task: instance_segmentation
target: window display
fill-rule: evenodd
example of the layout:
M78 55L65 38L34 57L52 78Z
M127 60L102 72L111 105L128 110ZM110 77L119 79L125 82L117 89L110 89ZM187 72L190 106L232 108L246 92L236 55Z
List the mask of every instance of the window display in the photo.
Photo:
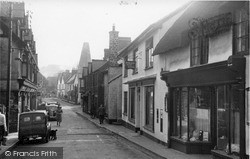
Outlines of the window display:
M190 142L201 141L210 141L211 130L210 129L210 122L211 94L211 89L208 87L192 87L190 88L185 87L181 88L176 88L174 91L174 102L175 108L174 119L174 126L173 135L176 136L186 141L192 141Z

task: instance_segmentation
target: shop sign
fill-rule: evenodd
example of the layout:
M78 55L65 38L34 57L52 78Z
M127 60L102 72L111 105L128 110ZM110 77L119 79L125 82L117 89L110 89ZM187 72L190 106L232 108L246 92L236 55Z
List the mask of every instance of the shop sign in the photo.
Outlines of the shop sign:
M136 62L134 61L125 61L125 68L128 69L135 69L136 65Z
M210 36L208 37L214 36L220 34L229 30L232 24L232 14L230 13L225 13L227 14L223 14L210 18L206 19L202 18L194 18L189 21L189 25L190 29L189 34L188 33L190 39L194 39L200 36Z

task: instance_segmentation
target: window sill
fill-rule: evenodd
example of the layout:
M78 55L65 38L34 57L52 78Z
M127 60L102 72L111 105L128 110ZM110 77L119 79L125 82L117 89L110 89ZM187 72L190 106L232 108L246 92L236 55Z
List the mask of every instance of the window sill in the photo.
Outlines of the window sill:
M143 70L149 70L153 68L153 66L149 66L151 67L147 67Z

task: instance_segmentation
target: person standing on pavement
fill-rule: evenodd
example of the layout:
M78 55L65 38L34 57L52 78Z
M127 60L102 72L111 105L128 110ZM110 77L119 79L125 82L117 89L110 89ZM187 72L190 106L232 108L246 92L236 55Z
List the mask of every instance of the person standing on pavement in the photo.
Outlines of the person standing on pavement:
M2 145L6 145L5 142L5 138L4 137L7 132L6 119L5 114L3 114L3 111L1 107L0 110L0 147Z
M100 124L102 124L104 120L105 113L105 109L102 104L101 104L99 108L98 107L98 112Z
M56 115L57 125L61 126L60 125L62 121L62 114L63 112L61 107L60 106L59 104L56 111Z

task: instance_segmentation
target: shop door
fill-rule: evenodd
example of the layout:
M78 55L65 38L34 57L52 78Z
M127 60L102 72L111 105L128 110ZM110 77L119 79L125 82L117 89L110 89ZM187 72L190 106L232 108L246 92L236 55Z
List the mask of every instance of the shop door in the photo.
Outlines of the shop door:
M216 146L218 150L220 150L224 151L228 153L239 153L240 147L240 103L239 101L241 94L239 91L239 85L224 85L222 86L218 86L216 90L216 106L217 104L216 117L217 120L216 125L216 141L217 145Z

